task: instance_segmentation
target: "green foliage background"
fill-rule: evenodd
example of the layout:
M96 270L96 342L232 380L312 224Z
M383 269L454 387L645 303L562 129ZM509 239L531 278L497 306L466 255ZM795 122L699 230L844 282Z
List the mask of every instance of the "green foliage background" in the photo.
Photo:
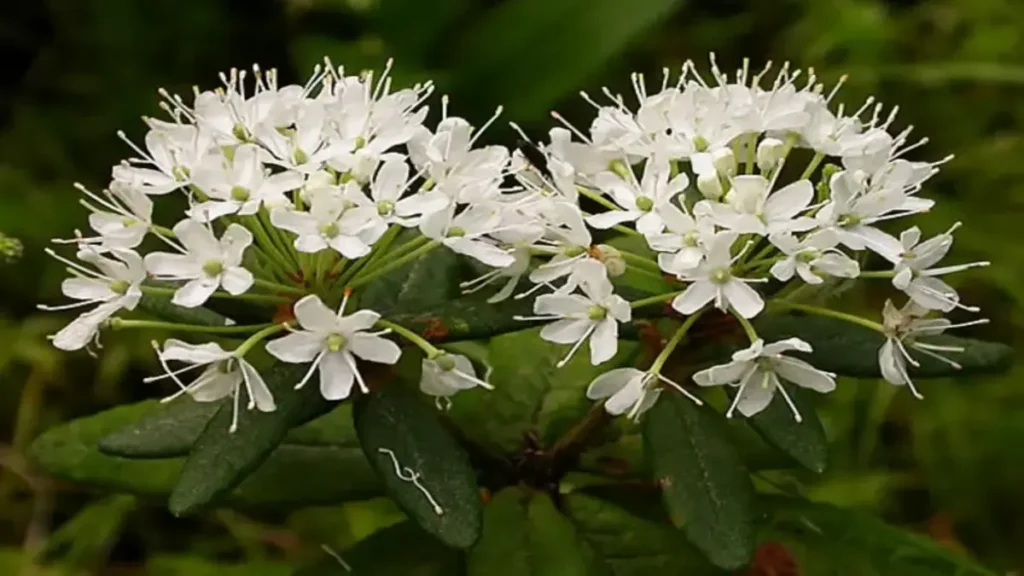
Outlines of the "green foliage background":
M1024 250L1019 241L1024 193L1024 8L1013 0L287 0L9 0L0 7L0 53L7 67L0 81L0 231L23 240L26 255L19 263L0 266L0 574L232 574L215 562L238 564L238 574L288 574L285 562L314 556L321 542L341 549L402 518L384 501L272 515L221 511L188 521L171 519L161 505L122 496L105 497L42 479L24 459L26 447L39 432L61 421L162 393L141 384L141 376L153 369L147 336L112 334L100 359L57 352L44 339L67 319L35 312L35 303L56 301L61 270L40 253L50 237L65 237L86 222L71 184L105 185L110 166L129 153L114 132L142 135L141 115L158 115L156 87L186 93L194 83L212 87L218 71L255 62L280 68L283 79L300 80L324 54L354 70L379 66L394 56L396 83L433 78L459 114L479 123L502 103L507 116L538 136L551 124L547 112L554 108L584 126L592 110L576 96L580 88L596 94L602 84L627 93L629 71L638 70L658 79L662 68L715 51L726 69L738 66L742 57L812 66L826 82L851 75L840 97L856 107L868 94L902 107L901 120L932 140L916 158L957 155L925 192L940 201L933 212L917 221L930 234L962 219L954 260L992 259L993 266L957 278L962 293L994 321L971 335L1017 345L1023 328ZM1024 434L1024 359L1006 376L926 383L924 403L883 384L851 380L821 405L832 446L830 471L812 485L812 498L867 511L969 552L1000 572L1024 569ZM851 302L877 311L881 294L847 294ZM514 145L512 131L501 126L486 133L491 141ZM41 551L57 566L35 569L25 559Z

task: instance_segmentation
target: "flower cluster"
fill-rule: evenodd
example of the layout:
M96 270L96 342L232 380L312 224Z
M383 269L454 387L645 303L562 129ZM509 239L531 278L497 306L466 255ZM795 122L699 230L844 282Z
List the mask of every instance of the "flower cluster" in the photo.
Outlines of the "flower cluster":
M890 132L896 115L869 101L852 113L832 104L839 86L827 93L814 75L787 68L723 75L712 58L710 83L688 62L676 76L666 70L657 93L649 93L643 75L632 76L636 105L605 89L606 105L584 96L596 109L596 118L586 132L553 115L562 124L526 153L476 142L500 113L478 128L449 113L447 97L441 100L440 121L431 129L426 123L431 83L393 91L389 70L352 76L328 63L303 85L279 86L275 71L230 72L216 91L196 91L190 101L162 91L169 120L145 119L149 129L134 157L114 167L108 188L97 194L81 186L92 234L76 234L77 261L49 252L70 267L62 292L78 302L61 308L90 308L53 337L54 345L70 351L91 345L103 327L147 327L155 324L114 317L149 296L169 296L173 305L194 309L217 297L288 306L292 314L264 325L209 327L194 332L247 336L235 349L169 340L157 349L166 375L198 401L248 397L248 408L274 410L274 398L245 355L259 345L281 362L309 365L297 388L316 376L325 399L346 399L355 385L368 392L359 363L395 364L403 351L390 337L399 336L426 351L420 389L445 401L459 390L490 384L478 378L469 359L437 349L417 334L358 305L360 287L433 249L449 249L492 269L462 286L471 293L503 281L488 302L533 297L534 314L521 320L545 323L540 338L569 346L563 365L586 344L591 363L601 364L616 356L620 325L630 322L636 308L668 302L686 320L648 370L620 369L599 376L587 393L613 413L637 416L653 404L665 383L698 400L660 371L699 314L712 307L736 317L750 335L751 347L736 353L731 362L695 374L697 385L735 385L734 409L748 416L765 408L777 390L793 406L780 380L826 393L835 386L832 376L784 353L811 350L811 344L794 339L765 344L749 322L773 302L783 307L801 290L823 286L833 278L885 277L910 300L902 310L889 305L877 329L888 337L878 357L886 380L913 388L905 365L916 363L904 344L930 355L956 351L913 342L914 335L938 333L952 325L924 315L968 308L941 276L985 263L938 266L952 245L954 228L927 240L913 227L894 238L878 224L926 211L933 203L917 193L943 162L908 161L904 155L925 141L910 142L910 130ZM674 288L663 294L627 301L617 278L631 274L652 277ZM153 199L172 195L184 200L184 216L168 228L153 221ZM594 242L611 233L641 237L655 258ZM861 271L858 253L868 251L891 264L892 270ZM188 385L178 376L197 367L204 371ZM138 254L147 241L159 249Z

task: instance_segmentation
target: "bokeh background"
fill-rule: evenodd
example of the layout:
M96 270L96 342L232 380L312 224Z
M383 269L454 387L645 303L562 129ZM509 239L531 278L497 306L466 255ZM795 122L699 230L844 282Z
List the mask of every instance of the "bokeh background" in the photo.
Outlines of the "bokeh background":
M980 304L993 321L972 335L1015 344L1023 342L1024 246L1024 4L1014 0L315 0L4 0L0 10L0 230L25 242L25 256L18 264L0 266L0 574L287 575L287 563L308 556L324 542L340 550L399 517L385 501L266 517L223 511L197 519L174 520L157 503L101 494L42 479L25 459L25 450L37 433L59 422L155 394L139 381L153 367L147 337L111 334L100 358L58 352L44 339L67 319L35 311L36 302L57 300L61 269L41 253L47 242L86 224L72 182L102 188L112 165L129 152L114 132L142 136L141 115L158 115L156 87L187 94L193 85L214 86L220 70L254 63L279 68L283 79L300 81L325 54L353 70L378 67L394 56L397 84L432 78L452 99L454 110L474 122L484 121L498 104L530 133L544 135L554 108L585 127L592 111L576 94L606 85L627 93L629 71L646 71L649 78L715 51L724 69L735 69L743 57L812 66L826 82L851 75L839 98L856 108L868 94L902 107L901 120L932 140L913 159L934 159L957 154L925 192L940 202L917 222L930 235L962 220L953 260L993 260L993 266L954 279L967 300ZM870 511L973 555L1002 574L1024 569L1024 360L1008 376L925 383L923 403L880 383L849 381L822 405L833 446L832 468L810 491L816 499ZM502 125L487 132L486 139L514 146L515 133ZM855 300L876 309L880 295L866 293ZM28 558L51 559L51 566L37 568Z

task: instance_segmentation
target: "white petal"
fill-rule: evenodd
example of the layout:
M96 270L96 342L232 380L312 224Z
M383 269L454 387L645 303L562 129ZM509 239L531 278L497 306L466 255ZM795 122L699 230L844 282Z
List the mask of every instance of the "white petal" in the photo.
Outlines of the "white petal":
M379 314L370 310L360 310L347 316L342 317L339 322L341 329L344 333L350 333L358 331L367 330L373 327L380 318Z
M730 384L740 381L752 364L746 361L734 361L725 364L714 366L698 372L693 375L693 381L701 386L710 386Z
M791 219L810 204L814 194L813 185L807 180L800 180L770 194L765 202L764 213L768 219L773 220Z
M642 377L644 373L640 370L633 368L617 368L600 375L592 381L588 387L586 394L588 399L595 400L609 398L627 385L631 379Z
M718 286L708 281L697 281L689 285L686 290L672 301L672 307L682 314L692 314L708 303L715 299L718 292Z
M194 278L202 275L201 265L187 255L158 252L147 254L144 261L146 270L155 276L178 278Z
M174 294L172 298L172 303L185 308L194 308L200 306L205 303L216 290L219 284L217 279L203 276L190 281L178 289Z
M212 258L219 257L221 253L220 244L206 225L190 219L186 219L176 224L173 230L176 238L180 241L190 254L202 258Z
M363 333L356 333L351 336L346 347L354 355L364 360L385 364L395 364L401 356L401 350L399 346L390 340L381 337Z
M485 242L472 240L464 238L459 238L455 239L449 239L446 243L451 249L462 254L473 257L480 261L493 267L502 268L512 265L515 261L514 257L505 251Z
M233 295L241 294L245 292L253 285L254 281L253 274L246 269L239 266L226 268L223 272L221 278L221 284L227 292Z
M159 354L164 361L181 361L193 364L208 364L225 360L231 357L232 353L224 350L221 346L213 342L201 344L193 344L174 339L168 339L164 344L163 350Z
M593 327L594 322L588 319L563 319L544 326L540 334L541 338L550 342L562 344L570 344L579 341Z
M774 263L770 269L771 275L777 279L784 282L790 280L793 276L796 270L796 259L791 257Z
M252 233L244 227L235 223L231 223L227 228L221 238L220 244L226 265L239 265L242 261L245 249L252 243L253 239Z
M197 204L188 210L187 214L196 221L206 223L229 214L235 213L239 211L239 206L237 202L214 201L209 201Z
M608 229L622 223L635 220L643 214L642 212L613 210L589 216L586 219L587 224L596 229Z
M294 245L297 250L304 253L316 253L329 247L328 241L318 234L302 235L296 238Z
M319 364L320 388L322 396L328 400L342 400L350 396L354 380L354 374L345 357L344 351L325 354Z
M612 358L617 353L618 333L618 324L613 318L606 318L599 322L591 335L589 344L591 353L591 364L598 365Z
M772 358L774 369L779 376L799 386L827 394L835 389L836 384L833 378L823 371L818 370L808 363L797 359L786 357Z
M87 278L74 277L66 279L61 283L61 290L64 295L79 300L86 300L90 301L99 300L106 300L118 296L110 288L108 283L98 280Z
M209 366L189 386L189 394L196 402L213 402L231 395L242 379L241 374L235 371L225 373L217 366Z
M305 363L310 362L324 349L324 338L316 333L305 331L296 331L267 343L266 348L268 353L282 361L290 363Z
M534 313L540 315L577 316L585 316L593 304L590 300L578 294L562 295L564 294L548 294L537 297L534 303Z
M329 246L346 258L355 260L364 256L370 252L370 247L357 237L340 234L326 241Z
M239 360L240 369L242 370L245 383L251 396L251 400L255 405L257 409L263 412L271 412L277 409L272 394L259 372L250 364L244 360Z
M765 409L771 402L778 384L778 380L774 373L758 371L751 375L751 380L743 390L736 409L745 416L749 417L755 415Z
M318 222L314 217L307 213L302 213L286 208L274 209L271 213L271 221L274 226L301 235L318 235Z
M318 296L310 294L297 301L293 308L294 315L302 328L306 330L320 333L341 332L341 326L335 313L326 306Z
M120 304L116 301L103 304L92 310L82 314L55 335L52 341L55 347L68 351L78 350L84 348L94 336L99 329L100 324L120 309Z
M722 286L723 293L729 304L742 316L748 319L754 317L764 309L765 304L758 292L744 282L733 279Z
M628 381L625 386L618 391L607 400L605 404L605 409L609 414L616 415L622 414L633 407L640 401L643 394L645 375L641 373Z

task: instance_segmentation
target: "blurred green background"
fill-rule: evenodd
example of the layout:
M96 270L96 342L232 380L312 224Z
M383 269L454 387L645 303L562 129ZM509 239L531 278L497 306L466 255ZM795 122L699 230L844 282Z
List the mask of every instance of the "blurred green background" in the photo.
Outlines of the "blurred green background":
M66 237L86 220L71 183L105 186L110 166L129 153L114 131L142 135L141 115L158 115L156 87L187 93L192 85L215 86L219 70L256 63L280 68L282 79L301 80L325 54L353 70L375 67L394 56L397 84L430 78L453 100L453 111L479 123L502 103L507 116L538 136L546 132L553 107L585 127L592 111L576 94L605 85L626 92L631 70L659 79L661 68L716 52L725 70L737 67L743 57L813 66L828 83L850 74L840 99L856 106L869 94L902 107L901 120L932 140L913 159L934 159L957 154L925 191L940 203L917 222L930 234L962 219L953 260L992 259L993 266L955 279L967 300L981 305L993 322L973 335L1017 345L1023 328L1024 250L1021 245L1024 188L1024 5L1015 0L208 0L7 0L0 5L0 54L6 70L0 78L0 231L22 239L26 255L18 264L0 266L0 574L230 574L218 562L235 564L239 574L287 574L284 563L310 556L324 543L340 549L398 518L389 504L377 502L267 517L221 512L198 519L173 520L158 503L97 494L41 478L24 459L25 448L40 431L62 421L158 393L139 382L153 367L145 338L110 334L101 357L60 353L44 339L67 319L35 311L36 302L58 300L61 270L40 252L51 237ZM880 383L849 381L825 401L823 415L833 443L832 469L811 490L814 498L870 511L964 550L1003 573L1024 569L1024 391L1024 362L1003 378L926 382L923 403ZM498 126L486 138L514 146L513 131ZM42 551L56 566L38 569L24 560ZM880 295L857 295L873 309Z

